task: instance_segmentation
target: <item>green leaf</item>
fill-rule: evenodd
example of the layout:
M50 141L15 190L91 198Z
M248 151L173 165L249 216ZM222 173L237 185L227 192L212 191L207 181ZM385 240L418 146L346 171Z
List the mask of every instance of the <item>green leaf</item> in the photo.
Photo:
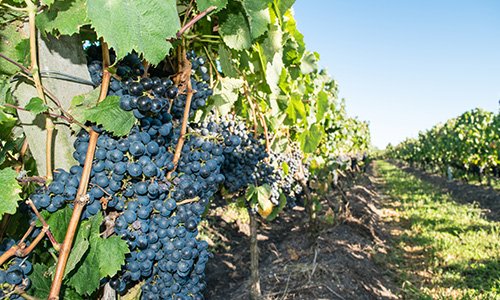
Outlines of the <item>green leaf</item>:
M249 26L247 24L247 20L243 12L239 11L237 12L228 14L224 22L220 26L219 30L224 42L229 48L237 50L242 50L250 48L252 44L252 37Z
M303 74L308 74L318 69L317 62L318 62L317 53L309 52L303 56L301 63L300 68Z
M6 112L8 109L5 107L0 106L0 140L9 140L10 137L13 129L16 125L18 120L14 117Z
M123 136L129 133L134 124L136 119L131 111L125 111L119 107L120 97L116 96L108 96L95 107L89 109L84 112L85 118L88 120L103 126L105 130L112 133L116 136Z
M271 194L271 186L266 184L259 186L250 185L247 189L245 197L251 206L258 204L258 211L261 216L265 218L269 216L272 212L273 208L273 204L270 200Z
M268 8L268 1L260 0L242 0L241 2L247 16L251 34L252 39L256 39L262 35L268 30L268 26L270 22L270 16Z
M28 64L29 60L29 47L27 47L28 41L21 29L22 22L13 22L9 24L2 26L2 30L0 32L0 52L15 61L24 65ZM6 60L0 57L0 74L4 74L11 75L19 72L19 68L14 65Z
M306 110L303 102L299 95L295 94L290 98L290 100L288 106L286 110L287 116L289 120L293 123L297 123L298 119L301 118L303 119L306 118Z
M64 240L66 232L72 213L72 209L68 206L63 209L61 209L53 213L44 216L55 238L58 242L62 242ZM41 226L41 223L38 222L37 226Z
M211 6L216 6L217 8L216 12L217 11L224 9L227 5L228 4L228 0L196 0L197 4L197 7L199 11L203 11L207 9L207 8Z
M327 112L329 107L329 102L328 95L325 91L320 91L318 94L316 105L316 119L319 123L320 122L322 121L324 117L326 112Z
M284 161L281 166L281 167L283 170L285 176L288 175L290 167L289 169L289 167L288 163L285 161Z
M234 103L238 100L239 90L243 86L243 81L240 79L225 77L220 79L220 81L218 86L214 89L214 94L211 98L215 106L219 112L223 115L225 115L229 113L233 107Z
M318 124L313 124L309 129L301 133L299 137L299 141L301 146L301 150L305 153L312 153L316 151L320 143L324 133L324 131L320 125Z
M71 272L75 268L87 251L90 245L88 239L82 238L78 239L78 237L77 237L71 250L67 263L65 270L64 277Z
M99 89L95 89L88 93L76 96L71 100L71 104L69 109L69 113L78 121L83 124L87 121L85 115L88 109L95 107L97 104L100 92ZM81 128L77 125L72 123L71 129L76 132Z
M232 60L231 52L228 48L221 44L218 51L219 57L219 61L221 66L222 72L225 76L234 78L238 77L238 73L236 69Z
M36 115L42 113L42 112L46 112L49 108L48 106L44 104L44 102L41 98L37 97L33 97L35 98L31 98L29 102L25 107L26 110L30 111Z
M79 32L81 27L90 23L86 11L86 0L75 0L55 1L51 0L48 2L53 2L49 9L44 11L37 15L37 27L42 31L56 35L72 35Z
M156 65L162 61L169 52L172 47L171 43L165 40L174 37L180 28L180 23L175 0L88 0L87 9L88 15L97 34L103 37L106 42L116 51L118 60L134 50L143 55L144 59L154 65Z
M292 6L295 2L295 0L275 0L274 2L278 8L281 15L285 14Z
M41 0L41 2L43 5L50 6L56 1L54 0Z
M106 239L99 238L94 240L93 239L92 250L96 251L99 264L100 277L103 278L108 276L112 277L120 270L125 260L125 254L129 253L129 249L127 243L119 237L113 236Z
M115 275L118 270L120 270L125 261L125 254L129 253L129 249L125 241L116 236L105 239L100 237L100 226L103 220L102 214L100 213L87 221L82 222L83 231L82 238L87 236L89 245L88 250L80 261L76 268L68 275L67 283L81 295L91 295L100 285L100 279L109 276Z
M278 206L274 206L271 214L268 216L266 218L267 221L271 221L275 219L283 209L286 206L287 200L286 196L282 193L280 193L279 201L279 205Z
M99 288L100 284L100 276L98 267L99 263L96 256L92 249L85 257L81 264L72 274L67 282L68 285L73 288L81 295L89 295Z
M34 264L32 273L29 277L31 281L32 287L30 290L30 293L33 293L34 296L42 299L46 299L50 291L52 281L48 266L40 264ZM34 294L33 292L34 289Z
M17 181L17 172L10 168L7 168L0 170L0 219L5 213L14 214L18 206L18 201L21 200L20 194L21 190L21 187Z

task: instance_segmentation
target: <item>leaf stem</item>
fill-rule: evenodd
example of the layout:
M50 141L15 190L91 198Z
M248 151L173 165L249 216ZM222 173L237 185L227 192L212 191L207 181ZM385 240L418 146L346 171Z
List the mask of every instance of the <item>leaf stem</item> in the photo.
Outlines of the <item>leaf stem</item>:
M180 39L181 37L184 33L185 32L197 22L208 14L218 8L215 6L211 6L206 9L194 17L178 31L176 35L177 39Z
M86 155L81 179L76 198L74 202L74 207L73 211L64 240L61 246L55 272L48 299L53 300L59 299L59 296L66 266L71 249L73 241L83 210L90 197L86 194L90 178L90 174L98 138L99 134L91 129L90 132L89 144ZM110 59L108 45L101 39L103 62L103 78L98 103L102 101L107 96L111 75L109 71Z

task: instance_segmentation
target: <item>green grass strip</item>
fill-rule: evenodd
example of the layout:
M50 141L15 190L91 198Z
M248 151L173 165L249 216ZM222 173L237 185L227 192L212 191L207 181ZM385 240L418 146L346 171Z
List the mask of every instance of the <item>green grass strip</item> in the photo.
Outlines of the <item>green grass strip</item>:
M395 270L401 282L403 298L412 299L500 299L500 223L486 220L477 204L457 204L450 195L441 193L436 187L415 177L384 161L377 161L375 169L381 179L380 186L388 197L387 208L391 212L389 226L396 235L393 241L393 251L390 252L388 261Z

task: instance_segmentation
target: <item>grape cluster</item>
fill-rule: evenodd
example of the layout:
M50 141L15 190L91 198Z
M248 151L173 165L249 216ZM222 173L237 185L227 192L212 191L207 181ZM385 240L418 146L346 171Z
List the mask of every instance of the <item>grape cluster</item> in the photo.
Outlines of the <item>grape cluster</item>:
M32 264L25 258L16 257L8 262L8 266L4 269L0 269L0 285L3 287L0 291L0 296L2 299L6 297L10 299L22 299L22 297L17 294L11 292L17 287L21 288L25 290L29 288L31 284L30 280L28 277L32 270ZM11 239L4 239L0 245L0 255L12 247L16 244L15 240Z
M293 207L297 199L299 199L303 192L302 186L295 176L301 172L307 182L309 175L308 168L302 166L301 168L303 157L301 152L297 146L293 146L290 154L271 152L270 157L270 161L276 166L275 170L278 170L280 174L278 180L278 184L283 194L287 199L287 204Z
M116 221L115 228L116 233L128 242L131 253L127 258L123 273L112 280L110 284L122 293L131 283L144 279L146 283L143 287L143 299L163 299L170 298L174 295L180 299L199 299L204 288L204 269L209 256L206 242L196 240L197 227L209 201L224 180L224 176L220 172L224 158L221 147L216 144L218 137L192 130L184 145L176 176L171 182L158 180L140 181L127 187L130 193L124 212Z
M225 159L222 168L222 172L226 178L223 186L231 193L243 192L249 184L257 184L256 179L256 175L257 167L267 156L265 149L260 140L257 140L248 129L244 122L230 115L219 119L212 116L205 122L200 125L203 130L220 134L224 139L224 155Z

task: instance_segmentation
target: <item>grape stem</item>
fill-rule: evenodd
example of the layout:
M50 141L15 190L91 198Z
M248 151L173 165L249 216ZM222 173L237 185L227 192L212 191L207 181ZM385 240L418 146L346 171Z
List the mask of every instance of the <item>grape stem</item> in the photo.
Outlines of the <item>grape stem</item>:
M66 118L67 122L76 124L87 131L90 131L86 126L82 124L77 120L66 110L62 106L60 100L56 97L54 93L49 90L44 86L42 86L44 92L53 102ZM32 74L29 69L18 63L4 54L0 52L0 57L11 63L21 70L20 76L21 75L29 80L34 83L34 79Z
M173 159L174 168L167 174L167 179L170 179L172 174L176 170L181 154L184 143L187 130L187 125L189 117L190 110L193 93L191 82L191 64L187 58L184 47L181 47L179 53L182 57L179 60L179 72L173 80L186 86L186 100L183 117L179 139L176 146Z
M208 14L218 8L215 6L211 6L206 9L194 17L178 31L176 35L177 39L180 39L183 34L191 27L197 22Z
M61 246L54 277L49 294L48 299L53 300L59 299L59 295L61 288L65 270L69 255L71 251L73 241L83 210L89 199L87 192L93 160L99 135L98 133L91 129L90 132L89 144L86 155L81 179L76 198L75 198L73 211L64 240ZM110 59L108 45L101 39L103 62L103 74L102 81L98 103L102 101L107 96L111 75L109 71Z
M58 251L60 250L60 245L56 240L51 231L49 226L43 217L39 212L38 210L31 199L27 199L29 200L26 200L26 204L28 204L34 212L35 214L42 224L43 227L46 231L47 236L52 244L55 250Z
M46 179L44 177L40 176L32 176L30 177L26 177L18 178L17 181L21 183L29 183L34 182L40 185L44 185L46 183Z
M196 198L182 200L182 201L177 202L176 205L179 206L195 202L199 201L200 198L198 197L194 197Z

